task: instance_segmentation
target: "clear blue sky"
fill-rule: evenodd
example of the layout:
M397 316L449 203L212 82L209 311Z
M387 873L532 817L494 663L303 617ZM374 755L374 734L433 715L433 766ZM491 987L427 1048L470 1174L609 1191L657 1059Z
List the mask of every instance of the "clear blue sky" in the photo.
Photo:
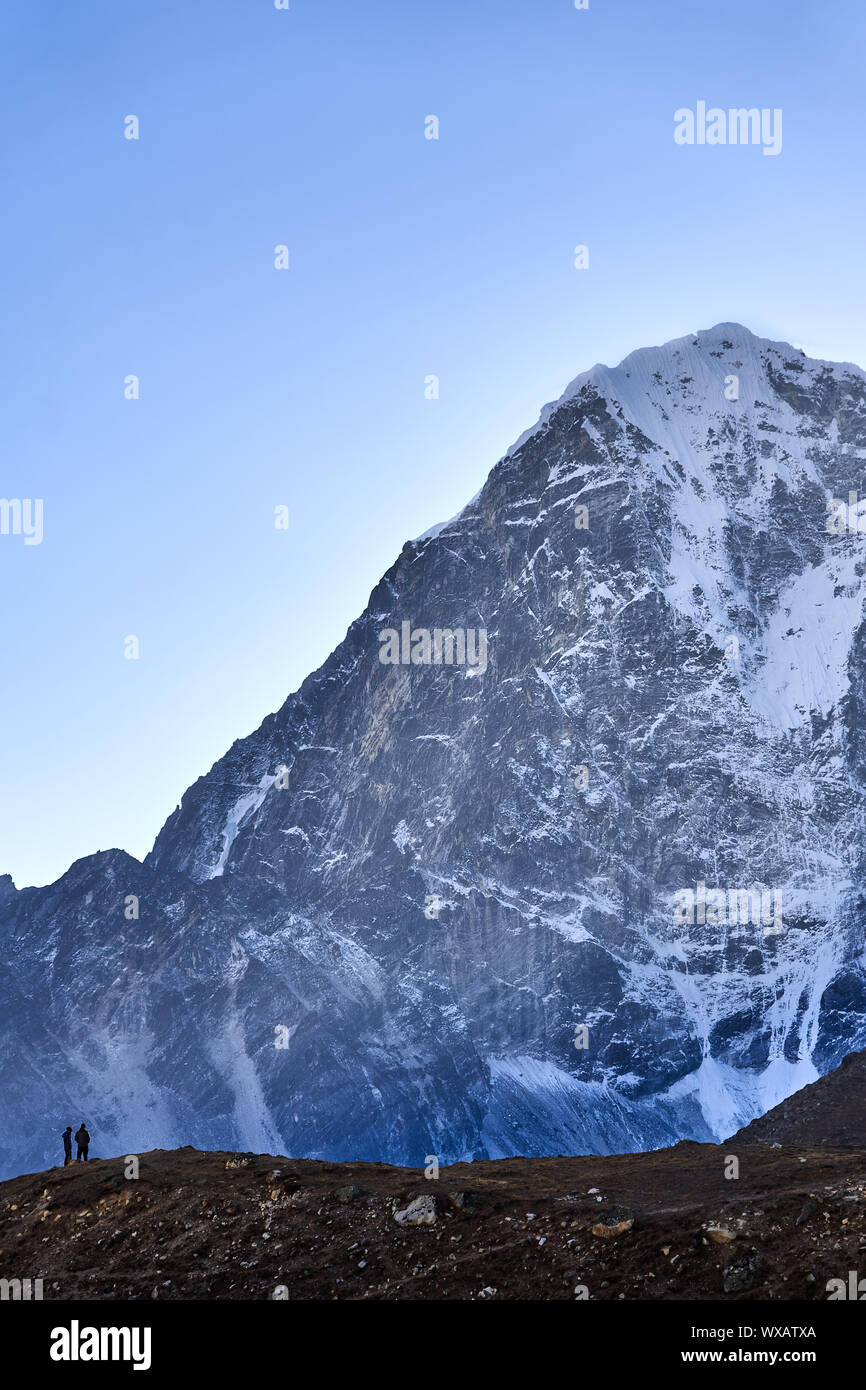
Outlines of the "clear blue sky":
M268 0L83 0L75 5L8 0L0 13L3 322L0 496L45 499L43 544L0 535L4 736L0 777L0 865L20 886L54 880L75 858L116 844L141 857L186 787L326 659L405 540L459 511L509 445L580 369L727 319L826 357L866 362L863 259L866 12L859 0L591 1L587 12L564 0L293 0L287 13ZM672 113L703 99L711 105L783 108L783 152L774 159L751 147L677 147ZM572 268L576 243L590 246L589 270ZM290 246L291 269L274 270L274 247ZM140 376L140 400L124 400L124 377ZM289 531L273 529L275 505L290 507ZM140 660L124 660L126 635L140 637ZM126 115L140 117L140 140L123 138ZM425 400L424 377L440 376L440 399ZM440 117L439 141L423 138L428 114Z

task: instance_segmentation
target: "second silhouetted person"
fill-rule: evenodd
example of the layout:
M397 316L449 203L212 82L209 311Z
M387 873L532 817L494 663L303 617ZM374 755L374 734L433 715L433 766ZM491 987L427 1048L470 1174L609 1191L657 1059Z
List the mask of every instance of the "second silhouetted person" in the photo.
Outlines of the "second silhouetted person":
M88 1149L90 1140L90 1136L83 1121L80 1127L74 1137L77 1145L77 1150L76 1161L88 1161Z

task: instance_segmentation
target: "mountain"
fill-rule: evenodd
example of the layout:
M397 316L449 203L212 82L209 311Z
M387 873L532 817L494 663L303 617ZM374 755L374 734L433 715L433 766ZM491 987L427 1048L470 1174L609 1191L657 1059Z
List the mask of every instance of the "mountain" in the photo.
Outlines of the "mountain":
M811 1147L825 1146L837 1149L852 1147L862 1151L866 1146L866 1053L858 1052L847 1055L839 1067L798 1091L742 1129L729 1141L731 1145L756 1144L795 1145Z
M728 323L581 374L493 469L482 490L458 517L406 545L329 661L186 792L143 865L117 850L80 860L53 886L20 890L0 880L2 1039L0 1173L53 1162L61 1127L87 1119L97 1153L189 1145L414 1165L517 1154L607 1153L722 1138L866 1045L864 946L864 757L858 737L866 692L863 548L856 497L866 457L866 378L860 368L809 359L800 351Z

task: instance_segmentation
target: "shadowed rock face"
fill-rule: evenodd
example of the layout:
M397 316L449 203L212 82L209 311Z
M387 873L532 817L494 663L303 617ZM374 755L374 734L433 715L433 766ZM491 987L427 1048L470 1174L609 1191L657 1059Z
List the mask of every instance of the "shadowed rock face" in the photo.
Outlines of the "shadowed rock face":
M464 513L405 547L328 663L188 791L143 866L116 850L78 862L56 885L17 893L0 881L3 982L2 1172L43 1165L70 1116L89 1118L95 1152L183 1144L413 1164L509 1154L631 1151L683 1138L718 1140L866 1044L863 926L864 756L859 730L866 689L862 596L866 538L828 529L828 501L859 488L866 454L866 379L858 367L818 362L728 324L583 374L499 464ZM425 629L486 631L488 664L382 664L381 633ZM760 891L780 912L760 920ZM124 916L130 894L139 898L139 919Z

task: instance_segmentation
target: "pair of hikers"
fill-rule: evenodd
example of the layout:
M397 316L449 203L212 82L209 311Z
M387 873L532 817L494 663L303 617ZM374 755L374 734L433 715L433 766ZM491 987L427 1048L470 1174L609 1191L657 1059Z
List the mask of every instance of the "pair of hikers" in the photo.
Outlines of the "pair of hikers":
M74 1137L77 1147L76 1161L87 1161L90 1136L84 1121ZM64 1149L64 1167L72 1161L72 1127L70 1124L62 1134Z

